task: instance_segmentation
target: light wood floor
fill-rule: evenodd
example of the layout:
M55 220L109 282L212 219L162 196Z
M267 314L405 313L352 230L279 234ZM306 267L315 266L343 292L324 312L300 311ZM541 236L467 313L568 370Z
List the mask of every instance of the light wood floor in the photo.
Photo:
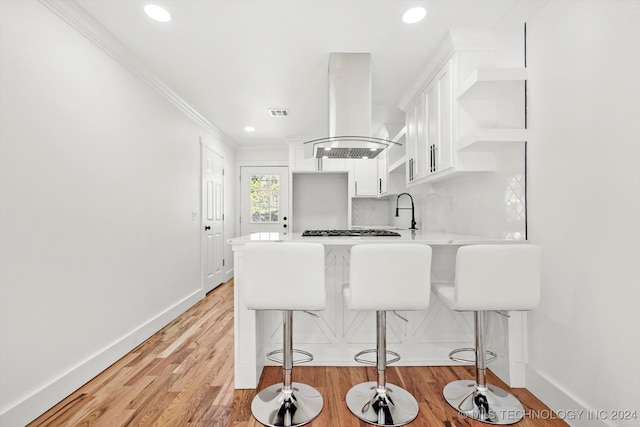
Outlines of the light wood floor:
M141 345L35 420L29 426L198 426L206 427L235 426L239 427L262 426L250 415L250 406L255 390L233 390L233 280L218 287L204 299ZM479 422L462 419L442 398L441 391L444 385L455 379L473 379L473 369L469 367L389 367L387 377L388 381L410 390L421 404L418 418L407 426L487 426ZM325 403L323 411L309 426L318 427L368 426L351 415L344 402L344 395L353 384L375 380L375 367L324 367L296 366L293 373L295 381L313 385L322 393ZM521 427L544 427L567 426L562 420L556 419L546 406L525 389L511 389L490 373L489 382L511 391L525 406L525 418L517 425ZM266 367L260 382L259 389L281 380L281 370L276 367Z

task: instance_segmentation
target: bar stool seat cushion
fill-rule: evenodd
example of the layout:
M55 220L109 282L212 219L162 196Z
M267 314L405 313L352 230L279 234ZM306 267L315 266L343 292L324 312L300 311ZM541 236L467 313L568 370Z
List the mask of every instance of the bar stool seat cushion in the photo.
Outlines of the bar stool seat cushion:
M246 308L254 310L321 310L325 308L326 302L326 292L324 280L324 246L319 243L293 242L255 242L245 244L242 254L244 264L252 267L242 269L241 278L243 285L243 298Z
M364 244L354 246L351 251L350 262L350 276L348 286L343 287L343 292L347 306L350 310L363 311L423 310L428 307L430 298L431 247L423 244Z
M458 249L455 270L455 284L434 284L434 291L450 309L458 311L516 310L530 310L538 306L540 298L541 247L535 245L521 244L508 244L506 245L474 245L464 246Z

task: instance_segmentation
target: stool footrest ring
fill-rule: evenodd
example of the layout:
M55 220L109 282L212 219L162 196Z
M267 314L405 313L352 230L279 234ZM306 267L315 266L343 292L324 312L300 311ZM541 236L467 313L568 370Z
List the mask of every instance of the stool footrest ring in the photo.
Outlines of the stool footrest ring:
M360 363L371 365L377 365L377 362L361 358L360 356L365 355L363 354L377 353L377 349L370 349L364 350L359 352L354 355L354 360ZM400 360L400 355L396 352L390 350L386 350L386 354L392 355L394 357L386 362L387 365L394 363Z
M458 353L463 352L472 352L475 354L476 348L459 348L450 352L448 356L449 356L450 360L457 362L471 364L475 364L476 362L475 358L473 359L468 359L460 357L454 356ZM487 350L485 352L488 356L486 359L486 363L492 362L497 358L497 354L492 351Z
M293 364L295 365L303 363L307 363L313 360L313 355L306 351L298 349L293 349L293 354L301 354L307 357L296 360L293 360ZM282 355L284 349L275 350L270 352L266 354L266 358L270 360L279 364L283 364L283 359L281 358L274 357L274 355L278 354Z

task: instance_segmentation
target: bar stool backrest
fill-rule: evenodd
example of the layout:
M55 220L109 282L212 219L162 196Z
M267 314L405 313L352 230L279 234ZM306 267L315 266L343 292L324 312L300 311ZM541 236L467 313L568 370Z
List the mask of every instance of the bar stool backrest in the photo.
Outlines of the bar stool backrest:
M461 310L480 311L485 310L531 310L539 304L540 297L541 247L530 244L497 244L493 245L474 245L464 246L458 249L455 270L455 310Z
M352 310L423 310L428 307L430 299L430 283L432 250L430 246L422 244L363 244L354 246L351 251L349 286L345 292L347 306Z
M323 310L326 304L324 253L324 246L319 243L295 242L255 242L245 244L242 251L242 269L240 277L242 288L244 304L248 309L261 310Z

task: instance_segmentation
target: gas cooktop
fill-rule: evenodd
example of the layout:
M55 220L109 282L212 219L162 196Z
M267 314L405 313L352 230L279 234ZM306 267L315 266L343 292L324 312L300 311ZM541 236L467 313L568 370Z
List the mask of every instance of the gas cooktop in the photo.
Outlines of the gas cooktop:
M396 232L388 230L374 229L354 229L350 230L305 230L301 236L320 237L348 236L367 237L377 237L396 236L400 236L400 234Z

